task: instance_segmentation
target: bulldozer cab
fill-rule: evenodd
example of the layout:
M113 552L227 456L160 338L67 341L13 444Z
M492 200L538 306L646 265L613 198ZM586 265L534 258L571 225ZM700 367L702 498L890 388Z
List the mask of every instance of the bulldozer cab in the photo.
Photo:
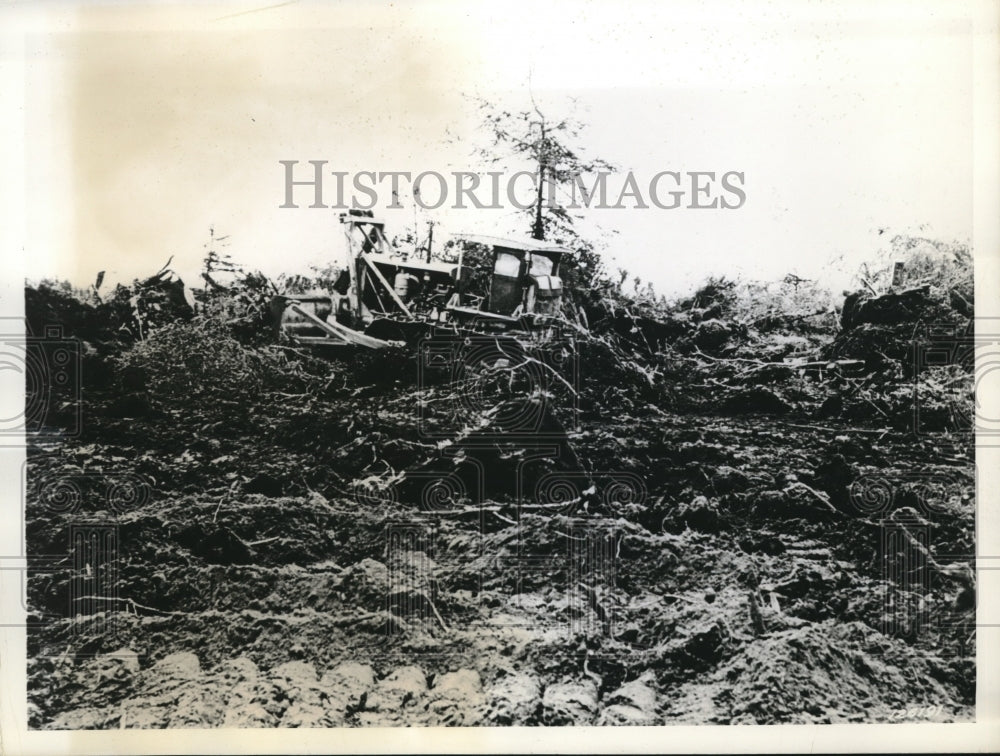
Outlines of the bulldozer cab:
M569 249L537 240L516 240L479 236L463 236L462 240L485 245L492 250L492 274L485 310L497 316L515 318L528 314L554 315L559 313L562 301L562 281L559 275L559 267L563 256L572 253Z

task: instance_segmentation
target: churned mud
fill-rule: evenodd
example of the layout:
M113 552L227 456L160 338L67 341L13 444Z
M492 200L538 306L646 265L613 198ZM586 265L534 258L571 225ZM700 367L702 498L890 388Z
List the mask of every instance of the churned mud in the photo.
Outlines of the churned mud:
M912 337L914 315L909 310L892 323L851 324L834 331L808 331L795 324L743 331L721 316L651 322L612 320L604 337L576 336L556 362L552 346L512 357L492 351L460 372L421 364L420 349L325 360L277 344L246 346L204 319L180 319L146 339L125 343L87 331L79 435L68 435L57 405L46 433L31 446L26 477L26 541L30 556L28 695L34 728L295 727L390 725L607 725L949 721L974 719L974 474L971 437L950 427L948 382L940 375L928 385L924 433L912 429L913 383L889 348ZM63 299L45 290L28 290L29 316L51 321ZM790 353L832 363L805 369L781 362Z

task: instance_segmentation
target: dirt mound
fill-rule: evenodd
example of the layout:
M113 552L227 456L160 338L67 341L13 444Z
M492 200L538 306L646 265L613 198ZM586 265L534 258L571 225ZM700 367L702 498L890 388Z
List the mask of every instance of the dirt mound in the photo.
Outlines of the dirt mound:
M921 705L936 705L964 698L955 686L956 674L950 663L933 656L914 659L899 642L894 642L860 623L826 623L779 631L750 645L745 653L719 668L707 682L684 685L670 704L668 717L703 719L708 713L709 721L720 723L841 723L891 719L894 712ZM952 705L943 707L939 721L971 718L970 710Z

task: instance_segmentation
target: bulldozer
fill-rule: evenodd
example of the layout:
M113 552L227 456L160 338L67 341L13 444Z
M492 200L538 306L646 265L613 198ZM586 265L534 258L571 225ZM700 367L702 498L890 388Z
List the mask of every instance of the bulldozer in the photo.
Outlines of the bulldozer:
M563 319L563 289L559 269L564 257L574 253L568 248L532 239L521 240L479 235L455 236L457 253L446 259L417 259L398 250L386 236L385 223L368 211L353 211L339 215L347 245L347 263L329 290L300 294L277 295L270 305L277 330L300 344L321 347L377 349L405 344L439 329L501 332L523 330L537 332L540 323ZM463 264L468 249L477 250L476 260L486 260L487 270Z

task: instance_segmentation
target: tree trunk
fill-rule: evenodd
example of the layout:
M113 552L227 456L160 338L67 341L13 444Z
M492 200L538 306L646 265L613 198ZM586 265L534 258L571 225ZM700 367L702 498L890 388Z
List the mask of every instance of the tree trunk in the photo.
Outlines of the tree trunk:
M545 154L545 127L544 122L541 125L541 136L539 144L538 161L539 171L535 209L535 217L532 229L532 238L544 241L543 203L545 179L544 174L546 169Z

